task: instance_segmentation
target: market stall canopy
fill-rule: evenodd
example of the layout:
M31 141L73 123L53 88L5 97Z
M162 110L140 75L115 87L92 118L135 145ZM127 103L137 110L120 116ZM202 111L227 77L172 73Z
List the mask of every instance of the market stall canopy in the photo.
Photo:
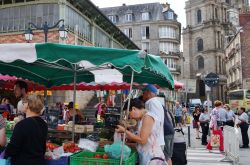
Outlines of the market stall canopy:
M185 86L184 83L179 82L175 80L174 81L174 89L178 90L179 89L184 89Z
M74 78L74 73L77 76L76 83L85 82L87 83L96 81L95 72L104 73L100 71L106 70L105 73L117 69L122 74L124 82L130 82L132 70L135 74L134 82L143 83L145 82L155 84L172 89L174 88L174 82L170 71L159 57L153 55L149 55L139 50L133 50L115 49L105 48L89 47L51 43L34 44L28 43L26 44L0 44L0 73L3 74L13 75L19 77L30 80L43 85L49 88L55 86L72 83ZM107 78L112 82L114 78Z

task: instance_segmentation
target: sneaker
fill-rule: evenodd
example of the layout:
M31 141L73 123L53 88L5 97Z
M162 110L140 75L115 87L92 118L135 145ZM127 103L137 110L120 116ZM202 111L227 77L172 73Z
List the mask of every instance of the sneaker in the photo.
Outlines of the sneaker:
M249 146L247 145L244 146L244 145L239 148L249 148Z

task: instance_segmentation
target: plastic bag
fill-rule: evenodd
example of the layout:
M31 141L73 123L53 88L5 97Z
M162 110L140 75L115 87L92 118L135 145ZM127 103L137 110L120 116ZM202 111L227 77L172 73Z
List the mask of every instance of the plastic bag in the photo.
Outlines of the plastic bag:
M113 139L114 137L114 143L119 142L121 142L122 137L121 139L122 136L121 133L119 133L115 132L114 135Z
M105 145L104 148L105 152L107 153L110 158L115 159L120 159L122 150L122 142L120 141L118 141L116 142L111 145ZM131 149L126 145L124 145L123 160L127 160L129 158L131 151Z
M98 145L99 144L95 142L88 139L81 139L80 138L78 147L83 149L86 150L93 152L96 152Z

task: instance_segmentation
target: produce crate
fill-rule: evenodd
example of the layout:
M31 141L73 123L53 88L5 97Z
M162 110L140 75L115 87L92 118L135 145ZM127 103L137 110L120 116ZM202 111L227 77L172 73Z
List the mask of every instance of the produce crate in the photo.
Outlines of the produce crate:
M68 161L69 161L68 158L70 157L61 157L60 159L54 160L46 160L46 165L68 165L69 164Z
M100 154L101 156L105 153L103 152L93 152L84 151L80 152L71 156L70 159L70 165L120 165L120 160L112 159L105 159L93 158L96 154ZM128 160L123 161L122 165L135 165L137 161L137 154L136 152L132 152Z

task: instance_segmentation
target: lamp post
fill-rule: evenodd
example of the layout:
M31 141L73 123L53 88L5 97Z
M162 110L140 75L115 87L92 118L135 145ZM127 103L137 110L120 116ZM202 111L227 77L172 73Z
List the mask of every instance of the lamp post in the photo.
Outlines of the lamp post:
M56 28L59 24L61 22L65 23L64 22L64 19L60 19L55 25L51 26L50 27L46 21L42 26L43 27L38 27L38 26L31 22L29 22L29 26L30 26L25 32L24 35L25 33L25 38L27 42L30 42L32 40L33 36L32 29L30 27L34 27L37 30L43 30L45 37L44 35L45 41L46 42L48 42L48 32L51 28L52 29ZM59 26L59 34L60 38L65 39L67 38L67 30L65 28L64 23L60 28Z

